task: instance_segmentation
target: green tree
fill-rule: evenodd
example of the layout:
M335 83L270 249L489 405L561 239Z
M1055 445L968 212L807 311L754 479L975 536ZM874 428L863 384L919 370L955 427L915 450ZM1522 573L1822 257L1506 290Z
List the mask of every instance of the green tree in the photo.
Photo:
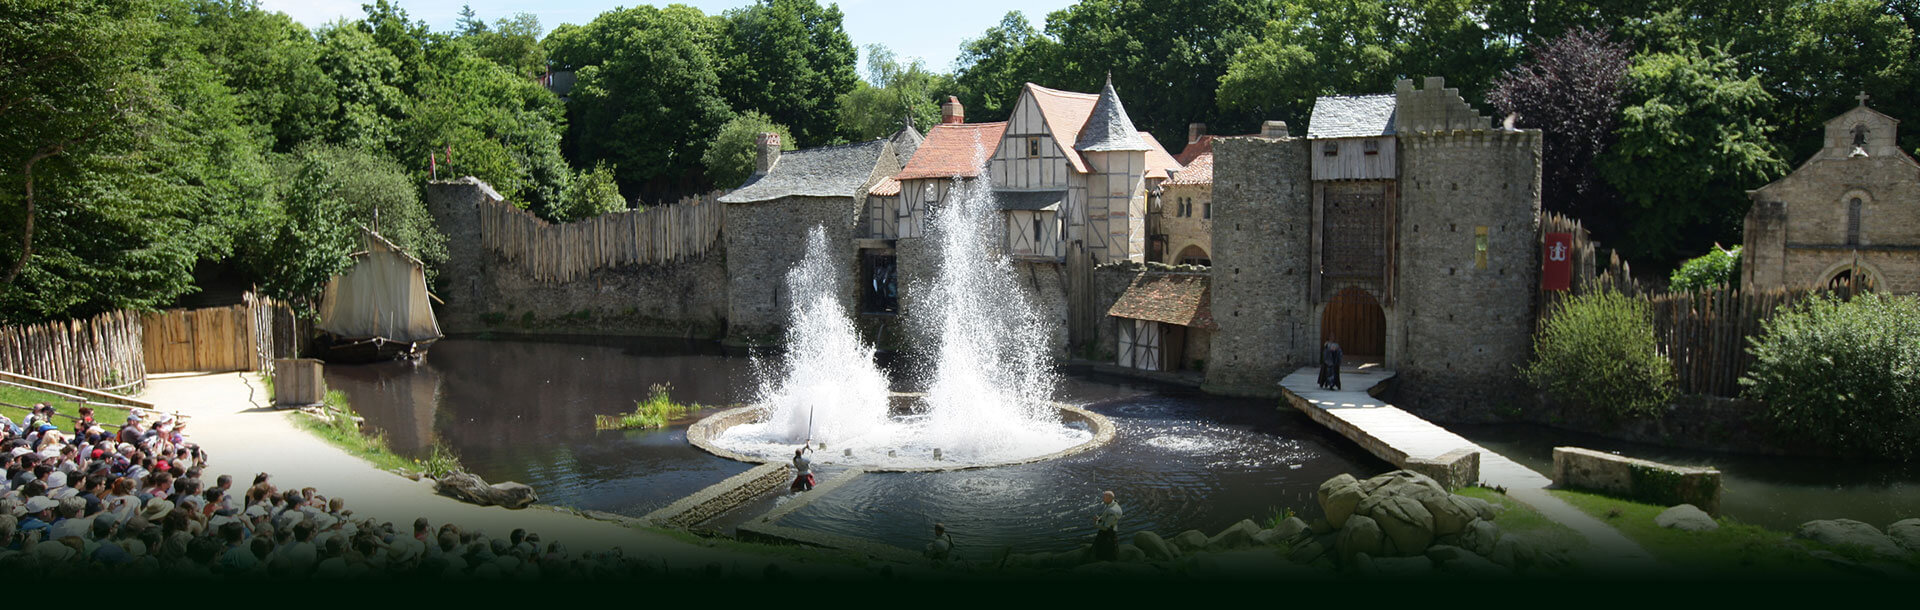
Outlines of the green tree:
M859 81L856 71L857 51L841 25L843 17L836 4L822 7L816 0L760 0L750 7L727 11L720 55L724 64L722 90L734 111L756 110L791 128L806 146L818 146L841 141L838 105L841 96L854 90Z
M550 217L555 220L565 222L587 218L603 214L624 211L629 209L617 186L612 169L601 163L590 169L581 170L571 180Z
M918 59L904 62L897 60L892 52L882 45L875 44L868 47L867 78L853 91L842 96L839 102L841 117L841 131L855 141L864 141L888 136L900 130L903 117L910 117L922 131L939 122L941 91L951 89L945 76L928 71Z
M999 24L986 30L981 36L964 42L955 63L953 76L956 93L965 105L969 120L977 122L1005 121L1018 97L1025 82L1052 82L1045 75L1049 56L1057 50L1057 45L1032 27L1021 12L1013 11L1006 14Z
M1870 293L1845 301L1829 296L1817 297L1783 311L1764 323L1762 333L1751 341L1752 365L1741 381L1748 397L1765 403L1768 415L1780 430L1849 455L1906 460L1920 458L1920 334L1920 300L1910 295L1892 296Z
M279 161L276 171L283 185L279 201L254 228L254 236L245 246L248 261L268 294L304 305L322 289L327 281L350 263L349 255L359 247L359 226L371 228L432 267L446 260L445 237L436 229L411 176L404 168L372 151L356 147L315 143L303 146Z
M1629 230L1620 235L1621 248L1631 260L1660 269L1672 264L1686 243L1736 242L1749 204L1745 191L1779 177L1787 169L1777 146L1767 139L1774 129L1767 119L1774 100L1753 76L1744 75L1736 61L1717 48L1704 52L1643 54L1634 60L1616 142L1599 160L1601 175L1623 197Z
M1723 286L1738 286L1739 278L1739 266L1741 246L1735 246L1730 249L1724 249L1715 243L1706 253L1685 261L1670 275L1668 290L1672 292L1683 292L1705 290Z
M757 134L768 132L778 133L781 137L783 150L794 150L795 145L789 129L774 122L765 115L752 111L747 111L736 116L723 125L707 146L703 160L707 175L715 184L723 188L734 188L742 185L754 171L757 155Z
M523 77L535 77L547 71L547 52L540 42L542 28L536 15L523 12L496 21L493 29L466 34L462 38L474 47L479 55Z

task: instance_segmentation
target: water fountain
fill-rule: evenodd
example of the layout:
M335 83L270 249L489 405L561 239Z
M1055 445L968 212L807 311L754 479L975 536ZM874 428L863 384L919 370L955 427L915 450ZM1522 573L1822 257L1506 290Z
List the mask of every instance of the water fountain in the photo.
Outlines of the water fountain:
M1111 427L1103 417L1052 401L1056 381L1043 320L1023 296L1009 261L992 247L993 197L984 181L961 181L933 218L928 237L939 251L936 277L914 283L908 291L920 297L911 322L929 342L920 357L930 364L923 395L888 394L885 374L873 363L873 348L861 342L841 302L838 279L844 276L822 227L810 230L806 258L788 273L792 312L784 363L764 379L754 405L713 415L689 430L689 440L711 452L752 461L783 460L807 440L829 448L816 453L815 461L880 470L933 470L1019 463L1085 450L1111 437Z

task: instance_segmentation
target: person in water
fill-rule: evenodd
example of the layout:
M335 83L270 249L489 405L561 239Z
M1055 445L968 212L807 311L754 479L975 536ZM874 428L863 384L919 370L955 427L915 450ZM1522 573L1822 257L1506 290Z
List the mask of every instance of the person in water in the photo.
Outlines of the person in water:
M814 488L816 480L811 471L811 460L804 454L811 450L809 438L808 444L796 449L793 459L793 467L796 474L796 478L789 488L791 492L796 492L808 491Z

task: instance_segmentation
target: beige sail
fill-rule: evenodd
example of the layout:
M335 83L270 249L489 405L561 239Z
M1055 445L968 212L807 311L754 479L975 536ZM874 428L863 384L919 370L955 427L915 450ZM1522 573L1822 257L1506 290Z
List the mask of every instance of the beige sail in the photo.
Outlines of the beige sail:
M372 231L363 228L363 250L354 255L355 262L346 271L330 279L323 293L316 328L346 340L380 339L404 343L430 341L440 338L442 334L430 305L423 263Z

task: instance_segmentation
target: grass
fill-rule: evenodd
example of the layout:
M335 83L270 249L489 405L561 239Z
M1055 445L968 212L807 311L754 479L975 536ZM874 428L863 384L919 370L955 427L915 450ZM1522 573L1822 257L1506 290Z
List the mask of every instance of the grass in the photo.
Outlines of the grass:
M1479 487L1468 487L1454 491L1456 495L1479 499L1506 508L1493 522L1504 532L1527 537L1540 544L1541 548L1565 551L1576 551L1586 548L1589 544L1585 537L1574 530L1542 515L1533 508L1498 491Z
M384 470L402 472L418 472L434 477L463 470L457 455L443 444L436 443L426 459L411 459L393 452L389 446L383 433L368 434L361 430L345 394L338 390L329 390L324 399L330 415L327 419L311 416L296 418L297 425L325 441Z
M34 390L10 386L0 386L0 402L29 408L38 403L45 402L55 407L55 411L67 417L55 420L63 432L71 432L73 420L78 418L78 410L83 404L58 395ZM116 430L118 425L125 421L128 410L120 407L93 405L95 421L108 425L102 426L109 431ZM23 422L28 414L27 410L0 406L0 415L4 415L16 423Z
M595 415L595 430L657 429L665 427L676 421L706 407L698 404L684 404L672 402L670 395L671 384L653 384L650 389L650 395L648 399L636 402L635 411L619 415Z
M1701 571L1709 575L1750 577L1776 575L1788 575L1798 578L1840 577L1855 575L1807 553L1816 550L1831 551L1846 558L1865 563L1877 563L1881 561L1857 549L1833 547L1808 540L1792 539L1789 534L1739 522L1727 517L1718 517L1719 529L1707 532L1694 532L1660 527L1653 521L1666 507L1622 500L1591 493L1567 490L1549 490L1553 494L1584 512L1612 526L1665 564ZM1909 561L1904 566L1910 570L1920 569L1920 565Z

